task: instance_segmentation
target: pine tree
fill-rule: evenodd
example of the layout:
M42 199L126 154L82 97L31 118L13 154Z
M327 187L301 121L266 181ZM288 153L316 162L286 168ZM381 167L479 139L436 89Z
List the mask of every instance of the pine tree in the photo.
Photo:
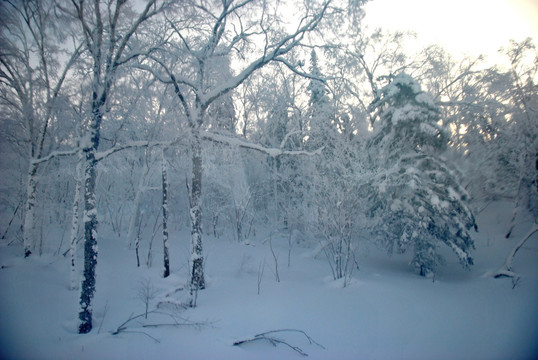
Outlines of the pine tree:
M370 109L376 112L374 126L375 132L368 145L371 162L375 175L368 186L369 214L373 219L373 232L381 245L391 253L395 250L401 254L412 248L414 252L412 265L421 276L430 276L434 274L438 266L443 263L443 258L438 252L438 246L444 244L451 248L465 269L474 263L469 252L475 247L468 230L476 226L475 220L466 202L468 196L458 181L457 174L441 155L447 149L449 135L440 123L439 112L429 95L421 91L420 85L410 76L402 73L392 78L389 84L381 89L371 105Z
M308 119L308 131L310 135L306 144L306 148L316 149L327 144L328 137L334 134L335 128L333 127L334 119L334 110L331 105L324 79L318 64L318 59L315 50L311 51L311 59L310 74L312 77L307 89L310 93L309 106L307 115Z

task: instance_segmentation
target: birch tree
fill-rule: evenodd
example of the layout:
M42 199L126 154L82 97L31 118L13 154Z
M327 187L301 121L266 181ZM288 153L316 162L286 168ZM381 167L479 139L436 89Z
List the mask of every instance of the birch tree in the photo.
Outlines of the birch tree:
M14 128L16 133L12 135L15 141L26 144L25 149L28 169L26 175L26 187L23 228L24 256L28 257L35 251L36 241L34 231L36 220L37 182L38 169L40 164L64 153L59 150L60 144L50 144L46 147L47 141L53 142L50 132L52 121L61 121L66 129L65 119L57 119L58 107L69 100L63 91L72 68L80 53L76 38L72 44L67 45L63 40L70 37L68 32L69 24L65 19L57 16L54 1L3 2L0 6L0 85L2 89L0 97L1 105L9 116L16 124ZM62 54L68 50L67 57ZM67 154L76 154L68 150Z
M79 319L80 319L79 333L88 333L92 328L92 309L91 304L95 291L95 273L98 253L97 240L97 223L96 184L97 170L96 165L98 161L97 153L101 139L101 126L107 111L107 101L111 95L120 69L130 61L149 49L141 49L140 44L135 43L135 35L143 23L160 12L164 5L158 5L157 0L149 0L138 13L123 0L112 1L105 5L100 1L87 2L83 0L74 0L64 6L60 5L63 12L75 19L84 42L85 58L89 68L88 73L90 88L89 113L87 121L87 134L81 146L84 158L84 208L83 212L84 230L84 270L81 290Z
M252 144L247 141L233 138L228 134L217 133L208 128L208 109L218 100L231 93L257 70L275 61L283 62L294 68L285 58L286 54L303 43L307 35L315 30L327 11L330 1L326 1L319 4L312 2L302 8L303 14L290 32L284 31L280 18L283 14L277 3L251 0L197 1L184 2L183 10L180 16L167 20L172 32L171 39L178 39L161 52L150 57L156 66L150 69L162 82L171 85L176 98L183 111L188 125L191 166L189 189L192 257L191 255L190 290L193 300L198 290L205 288L203 247L202 240L202 178L203 174L202 141L206 140L220 142L264 152L273 156L282 155L285 151L278 149L268 149L258 144ZM222 59L234 59L234 73L224 81L216 81Z

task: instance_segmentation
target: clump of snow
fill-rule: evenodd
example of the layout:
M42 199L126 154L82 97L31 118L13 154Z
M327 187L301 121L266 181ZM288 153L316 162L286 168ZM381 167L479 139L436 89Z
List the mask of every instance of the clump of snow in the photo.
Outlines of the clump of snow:
M430 124L423 122L421 123L420 124L420 130L428 135L434 136L438 134L438 130Z
M417 95L416 94L415 100L419 103L425 104L430 107L434 109L436 105L435 104L432 97L428 94L424 92L422 92Z
M452 187L448 187L447 191L450 198L456 200L460 200L460 196L458 194Z

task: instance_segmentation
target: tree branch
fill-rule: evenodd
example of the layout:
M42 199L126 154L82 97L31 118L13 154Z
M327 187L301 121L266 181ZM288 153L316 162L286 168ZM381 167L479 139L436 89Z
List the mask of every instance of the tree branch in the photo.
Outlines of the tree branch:
M538 232L538 224L535 224L533 227L523 238L512 250L507 257L504 265L498 270L491 275L495 278L506 277L514 277L516 273L512 272L513 260L516 254L519 250L525 243L534 233Z
M286 341L269 335L270 334L286 332L297 332L302 334L306 337L310 344L316 345L325 350L325 347L315 341L308 335L304 331L295 329L280 329L278 330L273 330L258 334L251 338L237 341L233 343L234 346L238 346L247 343L261 340L265 340L269 342L274 346L281 344L285 345L289 347L303 356L309 356L302 349L297 346L292 345Z
M171 140L169 141L135 141L124 144L117 145L111 148L101 152L97 152L95 156L95 160L98 161L102 160L111 155L117 152L132 148L152 147L159 146L170 146L176 143L179 140Z
M222 135L213 133L206 131L202 131L201 134L202 139L230 145L253 150L260 152L272 157L277 157L287 155L293 156L300 155L312 156L320 154L323 149L323 147L311 152L303 150L285 150L274 148L267 148L262 145L246 141L236 138L229 137Z

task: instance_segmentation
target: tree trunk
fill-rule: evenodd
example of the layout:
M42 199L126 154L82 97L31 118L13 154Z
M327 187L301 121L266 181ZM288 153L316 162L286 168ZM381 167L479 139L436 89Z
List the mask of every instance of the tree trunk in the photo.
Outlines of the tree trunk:
M84 234L85 238L84 247L84 268L80 302L81 309L79 315L80 322L79 333L83 334L91 331L92 327L92 309L91 304L95 291L95 274L98 250L97 243L97 214L95 190L96 182L96 170L95 149L91 148L84 150L85 154L85 190L84 199L85 203L84 214Z
M37 186L36 177L38 165L32 162L33 158L31 158L28 172L27 189L27 195L25 207L25 215L23 231L24 251L24 256L29 257L35 249L35 235L34 231L35 227L35 214L36 200Z
M97 161L95 156L100 143L100 127L106 102L106 91L99 98L95 91L93 97L94 101L92 104L92 117L90 125L90 142L85 146L83 150L85 158L84 179L85 188L84 199L84 211L83 215L84 223L84 268L80 299L80 303L81 309L79 313L79 318L81 322L79 328L79 333L84 334L90 332L92 328L92 309L91 302L94 296L95 290L95 274L97 262L98 249L97 242L97 228L98 222L97 217L96 184L97 172L96 174Z
M139 184L135 197L134 202L134 208L131 215L127 236L127 245L130 250L132 247L133 240L135 236L134 234L136 229L139 216L140 202L142 191L140 184L143 181L141 177Z
M192 241L191 258L192 265L190 288L191 295L194 295L197 291L205 288L205 284L203 262L202 233L202 201L201 197L202 193L202 154L200 133L196 131L193 133L192 152L192 183L190 197L191 240Z
M78 287L78 281L76 267L76 256L77 242L79 227L79 219L80 197L82 185L82 169L83 161L82 152L79 155L79 160L76 167L76 181L74 198L73 202L72 219L70 248L71 270L71 278L70 289L73 290Z
M137 227L137 223L141 221L140 219L140 204L141 200L144 190L144 185L146 176L149 170L147 165L147 161L143 161L143 167L144 171L140 175L136 191L134 202L134 208L132 212L129 224L127 239L127 245L129 249L132 247L133 241L135 238L135 231ZM135 240L138 241L138 239Z
M163 150L162 167L162 205L163 217L162 221L163 233L163 243L164 265L164 270L163 277L165 278L170 275L169 262L168 233L167 227L168 207L168 187L167 172L166 165L164 157L164 152Z

